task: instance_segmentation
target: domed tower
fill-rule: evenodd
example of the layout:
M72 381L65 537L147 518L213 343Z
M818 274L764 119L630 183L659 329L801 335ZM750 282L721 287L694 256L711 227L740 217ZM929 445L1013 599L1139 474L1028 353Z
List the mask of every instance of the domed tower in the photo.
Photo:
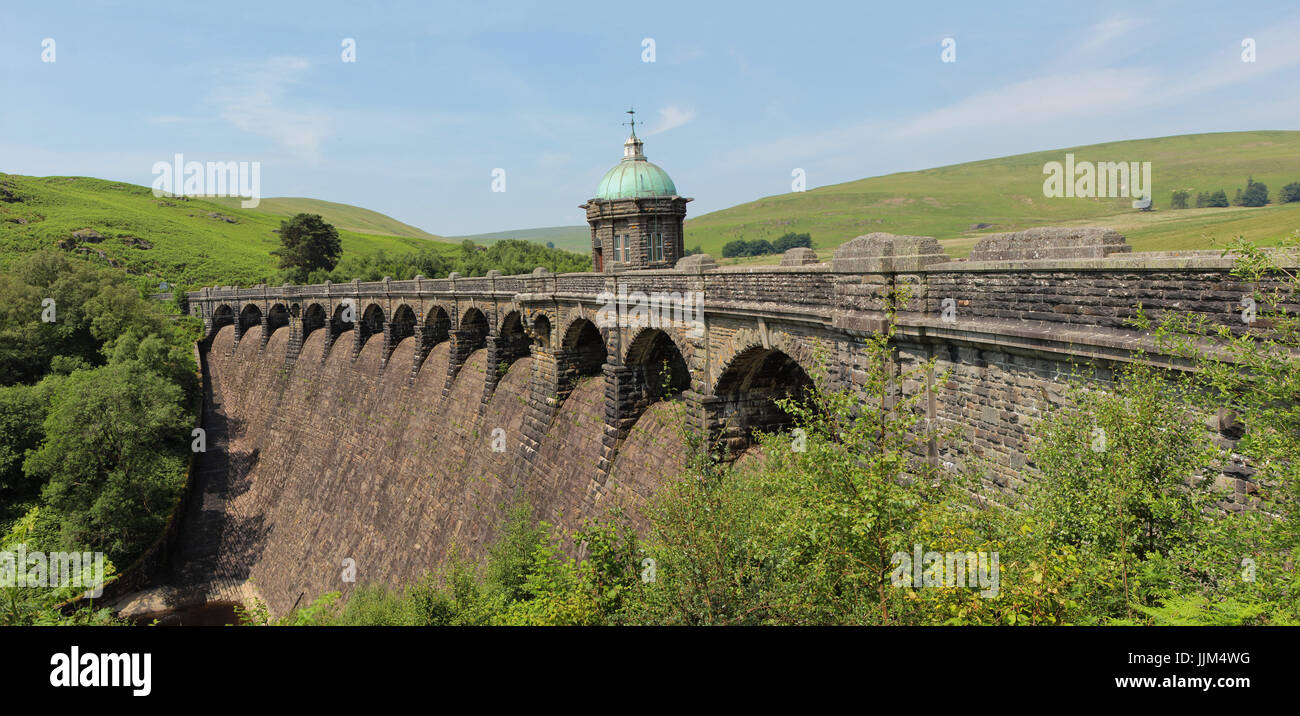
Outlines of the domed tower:
M579 207L585 209L591 230L594 271L607 273L631 269L672 268L684 254L683 224L687 203L693 199L678 195L674 183L663 169L647 160L643 152L643 143L635 134L635 122L633 118L631 134L625 143L623 159L605 174L594 197Z

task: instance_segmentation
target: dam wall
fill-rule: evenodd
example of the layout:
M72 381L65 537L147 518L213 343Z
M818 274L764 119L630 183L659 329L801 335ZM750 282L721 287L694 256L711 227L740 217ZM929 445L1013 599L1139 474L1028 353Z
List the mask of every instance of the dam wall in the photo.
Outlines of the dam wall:
M936 371L899 386L904 393L928 392L925 417L942 427L961 428L962 441L931 446L923 458L956 470L976 465L990 494L1019 491L1035 472L1028 458L1036 420L1065 393L1066 379L1082 365L1101 378L1122 362L1140 360L1185 369L1130 323L1139 305L1156 318L1164 311L1190 312L1243 331L1238 303L1254 289L1231 274L1231 261L1213 252L1132 255L1120 235L1101 229L1050 229L989 237L965 260L954 260L931 238L871 234L846 243L824 264L802 248L788 252L782 266L722 269L706 256L686 257L675 269L555 275L543 269L524 275L271 287L209 288L188 295L192 313L204 320L213 416L225 426L223 469L209 471L201 541L212 556L183 572L188 583L231 585L250 578L275 615L330 591L349 592L357 583L409 584L454 551L478 560L500 522L503 504L526 497L538 517L566 532L619 506L642 528L644 502L685 464L683 429L740 455L759 431L786 429L790 421L772 401L816 386L859 388L866 378L864 339L887 328L889 302L897 302L893 342L899 370L933 358ZM636 311L642 297L672 300L673 320ZM1238 496L1250 490L1250 474L1227 478Z

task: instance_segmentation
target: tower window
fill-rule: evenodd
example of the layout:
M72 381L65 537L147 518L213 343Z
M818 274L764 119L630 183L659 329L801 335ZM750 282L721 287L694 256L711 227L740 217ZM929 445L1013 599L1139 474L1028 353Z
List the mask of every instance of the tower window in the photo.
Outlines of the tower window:
M659 261L663 260L664 256L663 236L659 233L654 233L651 238L652 260Z

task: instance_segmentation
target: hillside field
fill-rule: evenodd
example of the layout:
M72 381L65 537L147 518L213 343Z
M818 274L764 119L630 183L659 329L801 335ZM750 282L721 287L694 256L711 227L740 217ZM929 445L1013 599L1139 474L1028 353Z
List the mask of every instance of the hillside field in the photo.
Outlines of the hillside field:
M836 246L859 235L874 232L935 236L956 256L964 256L981 235L1047 225L1096 225L1112 227L1126 235L1135 251L1213 248L1238 235L1267 246L1300 228L1300 203L1277 204L1282 185L1300 181L1300 131L1262 131L1175 136L1066 148L877 177L765 198L687 220L685 243L720 257L723 244L735 239L774 239L787 232L809 232L820 255L828 257ZM1130 198L1048 198L1043 194L1043 165L1049 161L1063 161L1066 153L1074 153L1076 161L1151 161L1154 212L1132 210ZM1170 194L1179 188L1191 191L1193 203L1197 192L1224 189L1230 200L1250 176L1268 185L1272 205L1256 208L1238 207L1170 210ZM777 262L779 255L743 260L747 263Z
M269 253L280 245L277 230L283 217L262 211L242 209L213 200L177 197L155 198L148 187L84 177L34 177L0 174L0 269L21 254L47 247L86 254L120 266L132 273L186 285L209 285L222 282L257 283L272 274L277 260ZM428 239L372 234L339 228L344 255L404 254L432 247L449 253L458 250L458 245Z

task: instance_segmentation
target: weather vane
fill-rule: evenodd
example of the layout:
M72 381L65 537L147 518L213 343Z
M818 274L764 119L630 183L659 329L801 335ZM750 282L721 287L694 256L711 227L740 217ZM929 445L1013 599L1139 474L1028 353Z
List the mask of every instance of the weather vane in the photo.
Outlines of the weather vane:
M635 136L635 110L631 108L625 112L631 116L630 121L623 124L629 124L631 127L631 133Z

